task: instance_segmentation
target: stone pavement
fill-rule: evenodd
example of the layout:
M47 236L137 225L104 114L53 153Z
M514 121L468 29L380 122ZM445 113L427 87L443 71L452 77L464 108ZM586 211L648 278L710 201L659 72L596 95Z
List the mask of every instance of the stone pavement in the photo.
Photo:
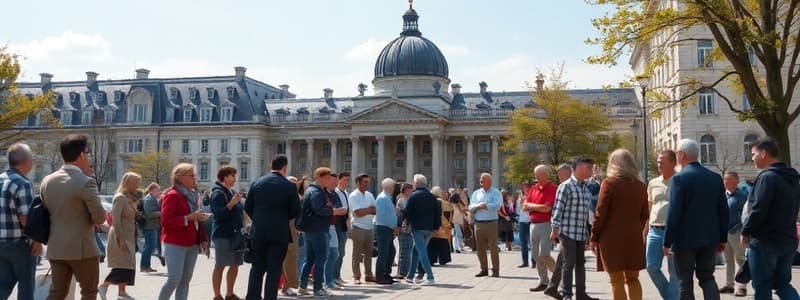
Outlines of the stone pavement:
M436 299L494 299L503 300L526 299L553 299L540 293L532 293L527 290L539 283L535 270L530 268L517 268L521 261L519 251L502 251L501 256L501 278L475 278L474 274L478 272L477 256L471 252L453 255L453 261L446 266L434 267L433 272L436 279L436 286L421 286L402 283L391 286L383 286L374 284L348 285L342 291L333 291L333 299ZM137 299L155 299L165 279L165 268L159 265L158 259L152 258L153 265L160 273L148 274L137 273L136 285L128 288L128 293ZM212 299L211 274L214 265L213 256L211 259L201 256L198 261L191 284L189 299ZM607 273L595 272L595 258L587 250L587 289L590 294L601 299L612 299ZM250 268L246 263L240 269L234 291L238 296L245 297L247 281ZM641 270L640 277L644 292L644 299L660 299L645 270ZM348 282L351 275L349 254L345 259L343 275ZM796 287L800 287L800 268L794 268L792 284ZM718 266L716 273L717 283L724 281L724 266ZM104 264L100 264L101 281L110 270ZM109 299L116 299L117 288L113 286L109 288ZM752 299L752 290L748 298L738 298L725 294L721 299ZM38 275L47 271L47 261L39 268ZM699 288L695 288L698 299L702 297ZM348 242L348 254L352 250ZM291 299L286 296L279 299Z

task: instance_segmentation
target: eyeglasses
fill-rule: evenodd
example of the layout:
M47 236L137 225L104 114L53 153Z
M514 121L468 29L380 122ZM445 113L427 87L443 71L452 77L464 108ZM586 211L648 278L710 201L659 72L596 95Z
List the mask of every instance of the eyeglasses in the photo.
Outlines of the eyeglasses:
M180 174L182 175L178 175L180 176L195 177L195 174Z

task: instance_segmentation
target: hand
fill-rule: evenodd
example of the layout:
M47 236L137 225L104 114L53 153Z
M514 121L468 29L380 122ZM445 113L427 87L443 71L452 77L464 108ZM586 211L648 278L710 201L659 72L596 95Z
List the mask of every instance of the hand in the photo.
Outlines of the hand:
M128 248L127 243L118 241L117 243L119 248L124 252L128 252L129 249Z
M479 204L478 207L482 209L487 209L488 205L488 204L484 202L484 203Z
M200 254L203 254L207 256L210 256L209 246L208 242L202 242L200 245Z
M720 243L716 248L716 250L715 248L716 253L720 253L724 251L726 246L726 243Z
M341 207L334 209L334 215L339 216L341 216L347 214L347 208Z
M749 244L749 236L741 235L740 239L740 243L743 249L744 249L748 248Z
M210 217L201 210L197 210L197 211L190 213L192 214L187 215L189 221L205 221Z
M663 249L664 256L670 256L673 254L670 251L670 249L666 247L662 247Z
M228 205L233 206L234 206L240 202L243 197L243 193L240 192L240 193L235 194L230 201Z
M550 239L551 240L555 242L557 240L558 234L558 230L554 228L554 229L551 230Z
M511 218L507 216L505 218L506 221L511 221Z
M589 244L590 250L591 250L593 254L597 255L599 247L598 243L590 241Z
M31 255L34 257L38 257L41 255L43 248L41 243L34 241L32 241L31 248L32 248Z

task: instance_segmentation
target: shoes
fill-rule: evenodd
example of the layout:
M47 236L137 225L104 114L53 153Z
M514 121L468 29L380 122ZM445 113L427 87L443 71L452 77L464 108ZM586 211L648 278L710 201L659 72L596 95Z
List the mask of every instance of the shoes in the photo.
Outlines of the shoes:
M560 299L563 300L572 300L572 297L570 296L564 296Z
M397 279L401 279L399 280L405 279L405 276L403 275L397 274L399 275L396 275L392 278Z
M366 277L365 280L365 282L370 282L375 283L376 281L377 280L373 277Z
M297 296L297 293L295 292L290 288L284 288L283 290L282 288L282 293L284 296L293 297Z
M335 282L337 285L344 286L346 283L343 279L339 278L340 279L336 279Z
M463 252L460 250L457 250L454 252L459 254Z
M326 297L331 296L331 293L327 292L329 291L321 290L316 290L318 291L314 291L313 295L316 297Z
M101 263L104 263L105 261L105 255L101 255L99 259L100 264Z
M419 274L415 276L415 280L418 282L422 281L423 279L423 274Z
M220 296L216 296L212 299L215 300L225 300L221 295Z
M522 264L516 267L519 268L524 268L530 266L526 263Z
M488 272L489 271L483 271L479 272L479 273L474 276L476 277L485 277L489 275Z
M734 296L739 297L743 297L747 296L747 290L746 288L740 287L741 288L737 288L734 294Z
M377 284L386 285L390 285L395 283L395 281L390 279L379 279L381 280L377 280Z
M431 286L435 285L435 280L433 279L429 279L425 280L425 281L420 284L426 286Z
M326 284L326 286L328 289L341 290L342 288L343 287L335 283L331 283L333 284Z
M354 278L353 281L354 284L359 285L362 283L359 278Z
M119 295L117 299L120 300L134 300L136 299L127 294L123 294L125 295Z
M166 264L164 256L160 255L157 256L157 257L159 260L162 266L165 267L166 265Z
M158 272L157 270L150 268L141 268L141 272L144 273L153 273Z
M542 284L541 284L534 288L532 288L528 289L532 292L537 292L544 291L547 287L546 285Z
M225 296L224 300L241 300L241 298L234 294L230 295Z
M491 277L497 278L501 277L499 275L499 271L497 272L493 271L491 275Z
M582 294L584 295L577 295L576 300L600 300L597 298L592 297L587 294Z
M559 292L558 293L557 287L549 287L544 290L544 294L551 297L555 299L561 299L562 297Z
M412 278L408 278L404 281L406 281L406 283L411 284L416 284L417 282Z
M299 289L297 294L301 296L306 296L312 294L306 289L300 288L302 289Z
M734 288L731 286L725 286L719 289L719 293L732 293L734 292Z
M101 300L107 300L107 292L108 288L104 286L98 286L98 296L99 296Z

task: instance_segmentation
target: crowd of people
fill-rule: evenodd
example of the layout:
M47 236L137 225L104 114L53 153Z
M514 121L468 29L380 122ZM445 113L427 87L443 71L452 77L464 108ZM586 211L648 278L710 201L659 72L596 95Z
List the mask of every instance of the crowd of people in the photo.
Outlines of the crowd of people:
M167 275L157 299L187 299L198 255L215 256L212 277L213 300L241 299L233 292L240 265L251 263L246 299L276 299L279 292L286 296L330 296L347 284L406 284L436 286L433 266L450 264L453 253L474 252L479 264L476 277L500 277L500 246L511 252L516 235L520 238L521 268L535 267L539 282L529 290L558 299L594 299L586 289L586 250L597 256L597 270L608 272L613 299L643 299L639 273L644 268L663 299L694 299L694 276L697 280L705 299L719 299L721 293L747 296L746 282L752 281L755 299L770 299L774 290L781 299L799 299L790 283L792 262L798 246L796 221L800 204L800 173L778 159L778 145L772 138L763 138L750 145L754 165L762 170L751 188L741 189L739 175L731 170L720 176L696 161L701 150L695 140L681 140L676 150L660 151L657 160L660 177L642 183L633 155L623 148L610 152L604 176L595 161L580 156L554 170L558 182L551 182L551 167L539 164L533 171L534 181L513 192L494 188L492 174L481 173L476 191L430 186L424 174L415 174L411 183L400 183L391 178L374 178L362 173L354 176L355 187L350 191L351 174L319 166L310 178L287 176L288 159L280 154L271 159L270 173L252 182L248 191L236 190L237 168L221 165L210 193L198 192L195 166L183 162L173 168L168 189L151 182L141 191L142 176L129 171L123 175L113 198L110 218L102 206L92 172L87 137L69 134L59 147L65 165L43 179L39 195L50 214L51 229L45 255L51 267L52 282L47 299L66 299L72 277L79 283L81 299L107 299L110 286L117 285L117 299L133 299L126 287L136 284L137 252L141 252L138 271L152 274L151 256L163 257ZM19 299L33 299L35 267L43 248L40 242L27 237L24 230L34 196L32 183L25 177L33 168L33 153L28 145L18 142L7 149L10 168L0 175L0 298L8 298L16 285ZM726 260L725 283L720 289L713 277L717 258L722 254ZM349 242L352 277L349 282L341 276ZM110 220L107 244L97 241L96 228ZM100 257L104 257L110 271L104 280L99 280ZM380 191L376 197L368 188L377 180ZM145 240L141 250L136 243L139 233ZM555 259L551 254L557 244L560 249Z

